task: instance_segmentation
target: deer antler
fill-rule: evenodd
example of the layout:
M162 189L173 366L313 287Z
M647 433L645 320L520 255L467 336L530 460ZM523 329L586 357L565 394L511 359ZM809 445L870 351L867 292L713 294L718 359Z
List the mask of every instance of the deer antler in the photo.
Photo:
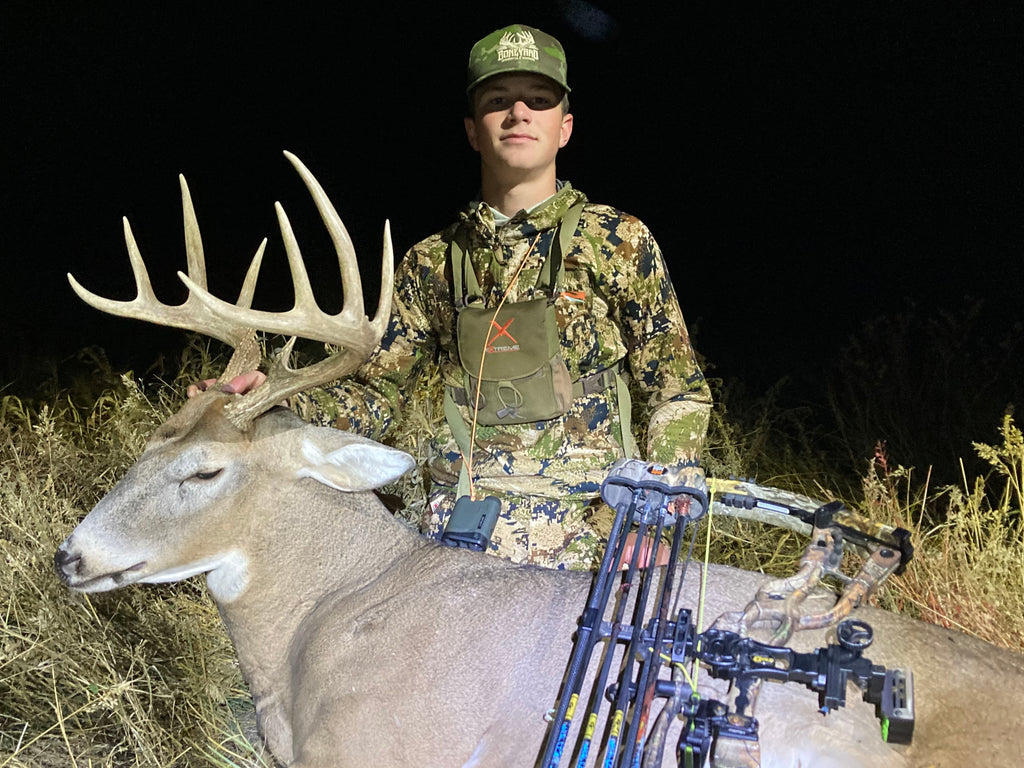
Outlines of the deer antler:
M138 293L132 301L109 300L84 289L70 273L68 279L78 296L93 307L112 314L199 332L227 343L254 361L247 367L254 368L259 358L251 358L253 329L292 336L272 365L265 383L228 405L228 417L241 428L289 395L351 373L368 358L379 343L389 319L394 277L393 254L389 223L385 222L380 300L373 321L366 317L354 245L341 219L313 174L291 152L284 153L308 187L338 255L344 293L344 306L337 315L327 315L317 306L294 232L281 204L274 203L289 263L295 292L295 306L287 312L273 313L250 308L266 242L265 238L254 255L236 305L217 298L207 290L205 263L198 226L185 179L181 177L188 274L177 273L190 291L185 303L177 306L163 304L155 297L148 274L128 222L124 220L125 236ZM303 369L292 369L287 362L297 337L338 345L344 350ZM227 369L237 373L240 366L233 358Z
M127 218L123 218L124 235L135 279L137 295L132 301L111 300L88 291L68 272L68 279L73 289L83 301L102 311L119 316L142 320L163 326L182 328L208 335L236 348L249 331L246 326L238 326L212 312L191 291L185 303L175 306L161 303L154 294L149 276ZM181 191L189 282L205 292L207 280L203 248L199 229L187 184L183 176L179 176ZM237 303L247 308L251 303L256 280L267 241L265 237L254 256Z

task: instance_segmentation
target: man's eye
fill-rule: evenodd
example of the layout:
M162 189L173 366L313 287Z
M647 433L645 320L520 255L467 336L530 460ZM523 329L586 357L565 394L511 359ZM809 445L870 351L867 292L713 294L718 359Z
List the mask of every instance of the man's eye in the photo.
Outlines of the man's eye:
M552 99L548 96L539 96L534 96L529 99L528 103L531 109L542 110L552 107L554 103Z

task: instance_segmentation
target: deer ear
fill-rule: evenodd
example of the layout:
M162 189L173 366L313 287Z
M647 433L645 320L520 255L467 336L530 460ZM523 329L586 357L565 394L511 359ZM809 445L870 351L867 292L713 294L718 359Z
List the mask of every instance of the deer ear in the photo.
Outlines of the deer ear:
M301 430L301 460L297 471L298 477L309 477L333 488L344 491L363 491L375 489L398 478L413 467L415 462L409 454L383 445L360 436L326 427L314 427Z

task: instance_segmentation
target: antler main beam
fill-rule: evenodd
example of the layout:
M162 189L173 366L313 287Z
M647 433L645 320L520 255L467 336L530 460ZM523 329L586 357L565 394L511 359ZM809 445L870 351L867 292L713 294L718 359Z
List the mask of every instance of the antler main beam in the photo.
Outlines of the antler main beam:
M279 401L305 389L333 380L353 372L377 347L389 320L394 279L393 251L389 223L385 222L380 297L374 319L366 318L356 253L348 232L319 182L294 154L286 151L285 155L296 169L312 196L338 255L344 293L344 306L336 316L324 313L317 305L293 230L281 203L274 203L294 285L295 303L291 311L275 313L250 308L266 243L262 242L252 260L237 302L232 304L212 295L208 290L203 247L189 191L184 178L180 176L188 273L177 273L190 292L182 305L167 305L157 300L141 255L126 218L124 222L125 237L136 285L137 296L129 301L108 300L87 290L69 273L71 286L83 301L106 313L202 333L227 343L237 350L248 345L254 329L293 337L273 365L264 384L229 405L229 416L241 427ZM315 364L298 370L290 368L287 360L298 337L334 344L343 350Z

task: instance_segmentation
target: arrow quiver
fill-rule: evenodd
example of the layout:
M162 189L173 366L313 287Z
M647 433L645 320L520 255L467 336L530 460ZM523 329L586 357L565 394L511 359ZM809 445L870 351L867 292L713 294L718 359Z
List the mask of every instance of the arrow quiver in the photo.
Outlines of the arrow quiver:
M913 552L904 531L869 524L835 503L807 512L808 499L768 489L743 481L729 481L730 506L811 526L811 540L796 576L767 583L744 610L722 615L710 628L700 633L689 608L679 608L673 590L682 583L689 552L677 577L683 534L687 526L724 502L716 498L710 505L703 473L697 466L667 467L624 458L614 464L602 486L602 497L617 512L606 551L579 624L572 654L539 764L543 768L600 766L604 768L660 768L674 722L679 721L676 752L678 766L712 765L718 768L760 768L758 723L753 711L762 681L799 682L817 693L823 714L845 704L847 681L857 684L867 702L874 703L890 742L909 743L914 728L913 686L911 672L874 665L862 655L872 640L871 626L845 617ZM805 654L748 637L751 630L767 628L775 638L787 638L797 629L837 625L838 642ZM799 610L808 590L826 573L840 576L846 589L830 611L806 617ZM730 681L736 694L731 704L701 696L687 670L699 663L713 677ZM840 570L844 540L868 552L865 563L856 577L844 577ZM660 548L669 547L666 569L642 568L640 546L626 547L629 541L650 543L645 562L657 562Z

